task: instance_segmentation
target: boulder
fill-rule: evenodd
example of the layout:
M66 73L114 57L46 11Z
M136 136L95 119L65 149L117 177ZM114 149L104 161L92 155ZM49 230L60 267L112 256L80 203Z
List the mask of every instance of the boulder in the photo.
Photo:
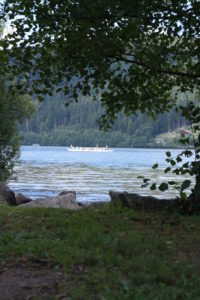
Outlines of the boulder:
M16 200L17 205L20 205L31 202L33 200L27 197L21 193L19 193L18 195L17 193Z
M16 206L17 204L16 205L16 200L14 192L5 184L4 183L0 183L0 201L6 202L8 205L12 206Z
M74 194L76 198L76 193L77 192L73 191L64 190L60 192L58 196L61 196L70 194Z
M143 196L133 193L121 192L109 191L109 194L111 198L111 205L115 206L116 207L125 207L130 209L139 210L148 210L152 211L159 210L174 208L178 207L179 202L179 198L173 199L159 199L155 197L149 196Z
M39 198L35 200L25 204L20 205L20 206L27 207L38 207L57 208L64 208L72 210L80 209L80 207L76 201L76 197L74 193L72 192L73 193L68 193L63 195L59 195L55 197L41 198Z

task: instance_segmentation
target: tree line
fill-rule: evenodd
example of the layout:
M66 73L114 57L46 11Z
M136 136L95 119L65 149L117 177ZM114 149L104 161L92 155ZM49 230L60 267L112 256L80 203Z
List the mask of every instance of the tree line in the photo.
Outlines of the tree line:
M90 146L94 146L97 144L103 146L108 145L111 147L159 147L154 138L159 134L175 130L185 125L186 120L172 108L168 113L157 115L155 121L148 115L142 114L138 111L136 115L132 115L128 117L122 112L118 114L116 121L107 132L99 130L99 120L104 111L100 101L92 101L90 97L81 96L78 103L71 103L66 109L65 104L66 100L63 94L56 94L52 97L46 96L45 101L40 104L31 118L27 119L21 128L21 134L22 136L21 143L25 145L37 144L44 145L52 145L67 146L71 145ZM176 140L172 146L177 147Z

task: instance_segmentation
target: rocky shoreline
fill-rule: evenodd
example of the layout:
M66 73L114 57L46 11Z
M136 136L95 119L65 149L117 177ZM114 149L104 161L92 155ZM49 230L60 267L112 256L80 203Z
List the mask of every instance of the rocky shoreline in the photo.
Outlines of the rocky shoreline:
M81 208L90 207L95 207L101 205L106 205L110 202L106 201L97 202L86 204L77 201L76 198L76 192L74 191L65 190L60 192L57 196L49 197L49 196L33 200L30 198L21 193L20 193L16 195L15 194L6 184L2 183L0 183L0 202L5 203L6 203L10 206L31 207L36 207L63 208L73 210L77 210Z
M178 198L172 199L159 199L155 197L149 196L141 196L137 194L133 193L110 191L109 193L110 197L110 201L100 201L87 204L84 204L76 200L76 191L71 191L65 190L59 193L57 196L51 197L40 198L33 200L20 193L16 195L6 184L0 182L0 202L6 203L11 206L30 207L35 207L58 208L63 208L73 210L78 210L82 208L90 207L92 208L102 206L106 206L110 203L115 207L124 207L129 209L151 211L156 211L165 209L169 209L178 207L180 201Z

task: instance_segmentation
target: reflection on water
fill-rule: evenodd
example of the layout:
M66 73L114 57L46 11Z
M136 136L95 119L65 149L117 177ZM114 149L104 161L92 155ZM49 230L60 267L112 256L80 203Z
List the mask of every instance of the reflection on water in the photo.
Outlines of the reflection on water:
M22 147L21 152L20 161L15 168L15 173L9 184L9 185L16 193L21 192L33 198L55 195L65 189L77 191L77 197L79 201L88 201L109 200L108 190L113 190L135 192L144 195L153 194L147 189L141 189L141 179L136 178L140 175L155 179L156 182L161 182L165 179L173 179L173 175L167 175L163 173L162 169L166 167L165 159L165 155L166 150L154 149L117 149L113 152L107 153L94 153L68 152L65 147L26 147ZM158 191L153 191L154 195L161 197L169 197L174 196L174 191L169 191L166 195ZM151 167L155 162L159 163L161 169L152 171ZM174 154L178 153L178 150L173 150Z

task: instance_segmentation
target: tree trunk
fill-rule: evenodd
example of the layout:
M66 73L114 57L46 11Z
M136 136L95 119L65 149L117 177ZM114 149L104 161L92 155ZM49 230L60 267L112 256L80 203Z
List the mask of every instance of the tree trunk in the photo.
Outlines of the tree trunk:
M184 206L184 211L185 209L188 214L193 214L199 212L200 212L200 174L196 175L196 182L193 190L191 194L188 199L188 200Z

